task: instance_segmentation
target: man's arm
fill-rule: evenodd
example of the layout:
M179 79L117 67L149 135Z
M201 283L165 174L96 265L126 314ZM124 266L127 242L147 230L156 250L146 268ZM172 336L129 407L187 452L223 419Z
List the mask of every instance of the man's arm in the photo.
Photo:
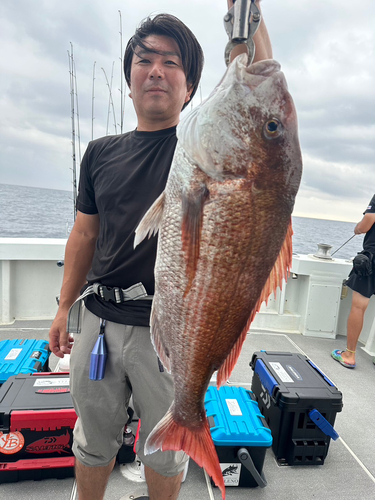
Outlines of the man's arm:
M360 222L358 222L354 229L354 233L356 234L360 234L367 233L371 228L375 222L375 213L366 213Z
M261 23L253 39L256 47L253 63L267 59L272 59L273 56L271 43L265 23L262 15ZM232 51L230 57L231 62L237 55L247 52L247 47L243 44L235 47ZM232 7L234 3L233 0L227 0L228 10ZM259 1L255 1L256 5L260 9Z
M71 340L66 330L67 315L70 307L79 295L80 290L84 285L86 281L86 276L91 267L97 238L99 231L99 215L89 215L78 212L76 220L66 246L64 262L64 273L63 282L60 295L59 308L55 319L52 324L49 334L49 342L50 350L57 356L61 358L70 353L71 344Z

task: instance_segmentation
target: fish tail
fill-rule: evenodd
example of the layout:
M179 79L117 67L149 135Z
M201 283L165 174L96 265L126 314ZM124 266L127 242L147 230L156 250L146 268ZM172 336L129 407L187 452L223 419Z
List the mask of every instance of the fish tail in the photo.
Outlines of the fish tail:
M173 414L173 404L162 420L157 424L148 437L145 444L145 454L150 454L158 450L166 451L167 450L177 451L182 450L187 454L201 467L203 467L221 491L223 500L225 500L225 487L221 469L207 420L205 414L200 427L193 430L181 425L175 421Z

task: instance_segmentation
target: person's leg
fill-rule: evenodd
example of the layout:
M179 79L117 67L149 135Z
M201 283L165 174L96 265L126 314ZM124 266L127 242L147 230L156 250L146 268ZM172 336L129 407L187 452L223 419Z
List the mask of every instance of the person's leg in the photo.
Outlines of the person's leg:
M145 476L148 488L149 496L149 500L177 500L181 485L183 474L182 472L175 476L171 477L166 477L159 474L149 467L145 466Z
M343 351L341 355L344 361L350 364L355 364L355 353L358 341L363 325L364 315L370 300L369 298L363 296L357 292L353 291L352 302L351 308L347 323L347 350Z
M81 333L76 335L71 357L70 386L74 406L78 417L74 430L73 452L76 458L76 475L79 500L102 500L109 476L113 468L116 455L122 443L123 435L123 429L128 417L126 408L130 395L123 364L123 353L125 336L124 326L108 321L105 328L105 337L108 353L104 379L97 382L89 379L89 371L91 352L98 337L99 329L99 319L85 308L84 310Z
M144 445L148 436L156 424L164 417L174 398L173 381L171 375L159 367L157 355L151 342L149 328L141 327L133 327L133 342L128 345L125 362L132 389L134 408L141 420L141 425L136 450L139 458L145 467L145 474L150 500L176 500L178 496L185 467L189 457L182 451L175 452L171 451L163 452L159 450L149 455L144 455Z
M78 497L79 500L103 500L107 483L115 463L115 457L108 466L100 467L88 467L84 465L78 460L76 458L75 468L75 472L77 485Z

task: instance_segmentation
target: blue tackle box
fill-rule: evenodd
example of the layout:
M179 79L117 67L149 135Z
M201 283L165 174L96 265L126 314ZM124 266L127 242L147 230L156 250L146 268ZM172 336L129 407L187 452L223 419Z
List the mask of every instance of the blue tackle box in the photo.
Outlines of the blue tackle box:
M205 407L213 441L217 452L221 467L225 486L263 487L267 484L262 470L267 448L271 447L272 443L271 432L264 418L260 412L258 405L252 392L240 387L224 386L218 390L211 386L207 391L205 398Z
M331 438L335 441L339 436L333 427L335 420L336 414L343 409L342 394L331 380L306 356L298 353L261 351L254 353L250 365L254 371L251 388L257 399L260 409L266 420L272 432L273 440L272 448L279 465L323 465L327 454Z
M43 340L27 339L15 339L11 340L5 340L0 342L0 385L4 383L8 378L14 375L32 373L44 371L48 371L48 361L50 353L48 349L48 342Z

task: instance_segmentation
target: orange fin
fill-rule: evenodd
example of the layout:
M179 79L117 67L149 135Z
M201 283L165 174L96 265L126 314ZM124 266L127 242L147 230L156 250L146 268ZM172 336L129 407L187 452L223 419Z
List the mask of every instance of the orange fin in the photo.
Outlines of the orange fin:
M149 238L157 233L159 229L161 222L163 214L165 199L165 193L163 192L155 201L148 210L140 222L135 231L134 248L139 244L147 237Z
M148 437L145 444L145 454L150 454L160 449L163 451L170 450L177 451L182 450L187 454L201 467L203 467L221 491L223 500L225 499L225 488L222 473L217 455L205 414L203 414L200 428L191 429L181 426L173 419L174 402L164 418L157 424Z
M161 333L162 333L160 328L155 306L152 307L150 322L151 328L151 340L153 344L155 350L161 362L168 373L171 373L170 359L168 350L165 347Z
M186 272L188 279L188 283L185 292L185 297L188 292L195 276L199 254L203 215L203 207L209 195L209 191L205 185L201 185L201 187L193 192L182 196L182 209L183 213L182 228L182 247L185 254L186 262Z
M287 231L286 236L278 256L262 291L260 297L247 322L245 327L229 354L220 368L217 375L217 387L219 387L226 383L232 372L240 354L243 343L245 341L250 325L261 306L262 302L266 301L267 302L271 293L276 291L278 285L281 289L283 277L286 280L289 274L292 261L292 237L293 233L291 221L290 221Z
M231 373L235 366L241 351L244 340L245 341L248 329L248 328L253 318L253 314L250 321L246 325L240 336L237 340L229 354L220 368L217 374L217 388L219 388L226 383L229 378Z
M282 282L284 278L286 281L290 273L290 269L292 264L292 240L293 232L291 219L290 221L284 241L278 256L273 267L256 306L256 313L260 308L261 305L265 300L267 303L271 293L275 292L278 286L282 289Z

